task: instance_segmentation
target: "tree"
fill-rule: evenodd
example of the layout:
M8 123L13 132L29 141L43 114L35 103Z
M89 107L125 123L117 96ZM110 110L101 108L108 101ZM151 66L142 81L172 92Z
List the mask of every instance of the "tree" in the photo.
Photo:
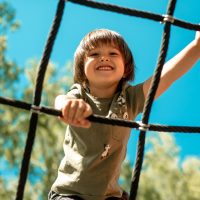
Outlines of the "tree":
M29 174L26 186L24 200L35 199L46 199L51 186L56 176L58 165L62 155L62 144L64 137L65 129L65 125L60 122L56 122L58 118L50 116L40 115L38 124L36 138L32 153ZM0 161L1 165L0 178L0 198L7 200L14 199L16 192L17 185L19 174L29 123L30 113L26 111L21 110L7 106L0 105L0 112L2 117L0 121L0 145ZM29 59L25 73L24 72L25 67L19 65L6 57L7 43L6 34L10 31L19 27L19 23L15 21L15 12L11 5L5 2L0 3L0 62L0 86L1 96L4 96L18 99L27 102L31 102L35 83L36 71L39 61ZM44 88L42 98L42 105L53 107L55 96L61 93L65 93L69 88L72 82L72 67L71 63L68 63L64 66L57 66L52 62L50 61L44 83ZM66 77L62 75L66 73ZM24 80L26 80L26 86L25 84Z
M32 179L31 189L33 190L37 189L37 198L42 196L42 199L46 199L51 186L57 174L58 165L60 161L63 156L63 151L62 146L64 138L66 125L60 121L55 117L44 115L40 115L39 119L36 138L31 160L31 165L29 175L31 181ZM72 66L70 62L64 67L59 67L59 71L54 64L50 63L47 71L46 78L44 82L44 88L42 98L42 104L44 105L53 107L55 97L59 94L64 94L68 90L72 83ZM30 63L29 69L26 74L29 80L30 85L34 87L34 81L33 77L36 77L36 73L33 75L34 70L38 63L33 60ZM25 91L24 99L30 99L32 95L32 89L30 88ZM28 186L26 189L26 199L28 200L29 193L30 189ZM64 73L67 76L63 76ZM27 121L24 123L28 124Z
M52 116L40 115L39 119L36 138L31 159L29 174L29 180L26 187L25 194L25 200L33 199L32 191L39 191L36 193L34 193L35 197L34 199L38 199L41 196L43 200L47 195L51 185L56 176L58 166L57 165L61 159L62 155L62 145L64 137L65 129L65 125L60 122L56 122L57 118ZM25 142L26 134L28 129L30 114L25 111L20 111L17 109L9 109L4 105L5 113L4 124L1 128L1 137L3 134L3 149L1 149L5 159L6 163L6 168L10 168L11 171L17 171L13 176L14 181L13 184L17 184L19 169L19 167L21 164ZM67 76L59 79L59 82L54 80L58 75L55 65L50 63L44 84L45 86L42 98L42 104L44 105L53 107L53 101L55 97L58 93L64 93L64 88L60 87L65 84L65 91L68 89L69 85L67 85L68 81L66 79ZM37 62L31 61L30 67L27 71L26 76L28 79L28 85L30 85L24 92L22 97L23 101L31 102L33 90L34 83L33 76L35 70L37 66ZM12 193L8 187L4 183L5 190L1 192L9 191L13 198L16 191L13 190L16 186L12 188ZM11 124L8 126L4 125L6 124ZM8 180L4 180L5 183Z
M14 84L12 83L18 81L20 68L16 66L16 63L8 59L7 59L6 55L7 47L7 39L6 34L10 31L14 31L18 29L19 27L19 22L15 20L15 12L11 5L6 2L2 2L1 4L0 2L0 77L1 75L0 84L0 91L2 92L4 88L11 87L9 93L12 94L12 90L14 89Z
M139 186L138 195L137 199L142 200L169 200L167 199L174 200L180 199L183 200L198 200L200 196L200 159L196 157L189 157L181 162L179 154L180 153L179 148L176 144L174 138L171 134L167 133L149 133L147 140L147 144L145 156ZM126 162L125 166L122 170L123 186L127 186L124 188L127 189L128 184L130 188L130 179L123 179L125 173L126 173L131 171L131 167L130 162ZM131 177L131 172L129 176L126 174L125 177Z
M17 29L19 27L19 23L15 20L15 13L13 8L7 2L3 2L1 3L0 4L0 77L1 75L0 84L0 94L3 95L10 95L10 97L12 97L15 89L14 82L18 81L20 69L16 65L16 63L6 57L7 45L7 39L6 35L9 31L13 31ZM8 107L6 112L5 107L1 105L0 108L1 119L5 119L0 121L0 128L1 132L0 143L0 153L1 157L0 162L2 167L5 167L5 169L9 170L10 165L6 168L8 163L6 157L10 159L9 155L10 157L9 150L4 146L11 146L13 141L13 143L15 143L15 139L9 141L5 139L10 137L10 133L9 131L10 127L6 125L10 123L7 122L10 122L11 116L14 116L15 111L13 111L9 108ZM4 171L1 172L0 181L0 185L2 189L7 188L9 193L7 195L5 190L1 190L0 195L2 197L9 200L12 194L12 190L9 188L12 187L13 181L8 182L6 181L10 178L7 176L3 176ZM9 86L9 91L5 90L5 88L8 88ZM14 173L13 171L12 174Z

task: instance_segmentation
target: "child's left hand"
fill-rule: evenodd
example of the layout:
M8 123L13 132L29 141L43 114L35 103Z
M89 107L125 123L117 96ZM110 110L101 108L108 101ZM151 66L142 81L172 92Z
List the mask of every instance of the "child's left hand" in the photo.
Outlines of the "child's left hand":
M197 47L198 45L199 51L200 49L200 30L198 31L196 31L195 40Z

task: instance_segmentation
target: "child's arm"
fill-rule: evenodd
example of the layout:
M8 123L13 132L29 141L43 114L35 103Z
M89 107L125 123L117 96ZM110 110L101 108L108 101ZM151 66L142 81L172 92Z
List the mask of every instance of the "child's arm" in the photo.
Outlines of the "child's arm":
M200 31L198 31L197 30L195 39L190 43L180 52L174 57L165 64L162 71L161 76L160 82L156 93L155 98L157 98L170 87L170 85L182 76L188 71L192 68L193 65L197 62L200 57ZM148 89L149 89L152 77L151 78L150 78L144 83L143 88L145 98L147 97Z
M86 118L92 114L92 110L89 104L88 104L84 101L81 99L75 99L69 98L65 95L60 95L56 97L55 102L55 108L62 111L62 117L60 117L61 120L66 123L71 125L85 128L89 128L91 124Z

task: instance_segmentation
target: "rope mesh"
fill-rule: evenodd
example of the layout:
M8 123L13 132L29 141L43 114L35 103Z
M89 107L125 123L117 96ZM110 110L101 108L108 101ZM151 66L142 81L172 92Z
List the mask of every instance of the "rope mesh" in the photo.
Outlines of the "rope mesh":
M57 33L60 26L60 24L63 14L64 6L65 4L63 0L60 0L57 7L57 10L53 24L48 38L47 41L43 55L40 63L36 81L35 92L34 91L33 105L37 106L40 105L41 98L42 92L42 88L46 70L52 50ZM30 160L31 155L35 137L38 119L38 115L36 112L32 112L30 120L28 134L24 151L20 173L16 196L16 200L20 200L23 199L24 190L27 177Z
M148 124L150 114L154 98L159 84L160 80L161 73L164 65L167 53L170 35L170 30L171 26L170 21L166 21L165 25L164 26L164 30L162 38L162 42L160 52L156 69L153 76L151 85L148 93L143 112L142 121L142 123L147 124ZM139 135L139 137L137 149L137 153L134 172L133 173L131 186L130 195L130 199L135 199L137 194L137 192L140 176L144 154L146 131L141 131ZM176 0L170 0L168 6L167 13L169 16L173 16L174 11L176 2Z
M161 47L156 69L153 76L152 81L145 104L141 122L137 122L131 121L107 118L95 115L88 117L89 121L113 125L122 126L133 128L140 130L137 149L137 153L135 167L133 173L130 194L130 199L135 200L136 198L144 154L146 131L174 132L189 133L200 133L200 127L182 126L173 126L152 124L148 124L150 114L153 102L160 79L161 72L166 58L169 42L171 25L177 26L191 30L200 30L200 25L191 23L174 18L173 15L176 5L176 0L169 0L167 11L167 14L161 15L149 12L117 6L117 5L103 3L87 0L67 0L70 2L93 8L114 12L121 14L144 18L160 22L164 24ZM29 129L23 156L17 190L16 196L15 200L23 200L24 190L27 178L29 165L36 132L38 118L38 114L42 113L54 116L61 116L61 111L45 106L40 106L43 82L54 43L59 29L63 14L66 0L59 0L54 20L52 26L39 67L36 82L34 96L32 104L14 99L0 97L0 104L6 105L29 111L31 111L31 115L29 125Z

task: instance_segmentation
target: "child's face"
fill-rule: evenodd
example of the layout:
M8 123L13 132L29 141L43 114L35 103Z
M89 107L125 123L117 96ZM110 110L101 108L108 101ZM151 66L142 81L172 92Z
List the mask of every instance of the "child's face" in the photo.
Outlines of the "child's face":
M119 82L122 78L124 74L125 69L124 68L124 61L123 57L121 53L117 48L112 45L104 44L100 45L100 46L95 48L88 52L87 56L86 54L84 69L85 74L90 86L101 87L101 86L106 88L112 85L116 88Z

